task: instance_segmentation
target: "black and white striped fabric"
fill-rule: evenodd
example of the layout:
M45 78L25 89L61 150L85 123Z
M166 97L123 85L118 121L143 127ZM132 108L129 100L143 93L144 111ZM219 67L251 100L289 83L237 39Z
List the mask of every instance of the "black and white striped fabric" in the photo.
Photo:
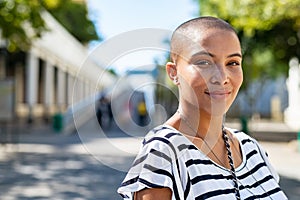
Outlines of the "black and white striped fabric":
M214 162L198 149L192 142L171 126L162 125L149 132L144 140L139 153L118 191L125 200L133 200L133 196L134 192L147 188L159 188L166 187L171 189L172 193L172 200L196 200L207 199L214 200L235 199L235 191L230 171ZM245 200L264 199L283 200L287 198L281 190L278 184L280 178L270 164L265 152L257 142L247 135L241 132L226 128L230 132L234 133L240 142L243 158L242 164L236 168L236 172L241 199Z

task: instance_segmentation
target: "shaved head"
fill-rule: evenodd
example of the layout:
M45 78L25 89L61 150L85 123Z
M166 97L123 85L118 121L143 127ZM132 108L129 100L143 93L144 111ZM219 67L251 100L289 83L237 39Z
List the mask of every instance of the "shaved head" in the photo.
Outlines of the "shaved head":
M184 48L191 45L195 45L195 42L199 41L199 38L206 32L211 29L215 29L234 32L236 35L236 32L232 26L228 23L218 18L208 16L206 17L201 17L195 18L185 22L178 27L177 27L173 33L171 40L171 61L175 63L176 63L177 57L180 56Z

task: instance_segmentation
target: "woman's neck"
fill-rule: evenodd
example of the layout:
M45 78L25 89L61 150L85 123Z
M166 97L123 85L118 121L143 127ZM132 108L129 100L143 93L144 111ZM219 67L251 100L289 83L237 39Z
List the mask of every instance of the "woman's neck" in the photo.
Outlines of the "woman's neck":
M211 114L204 111L191 106L179 106L178 111L180 123L181 128L184 128L184 130L190 129L189 134L191 134L191 136L199 137L201 138L209 141L214 140L222 136L222 134L223 116L212 116Z

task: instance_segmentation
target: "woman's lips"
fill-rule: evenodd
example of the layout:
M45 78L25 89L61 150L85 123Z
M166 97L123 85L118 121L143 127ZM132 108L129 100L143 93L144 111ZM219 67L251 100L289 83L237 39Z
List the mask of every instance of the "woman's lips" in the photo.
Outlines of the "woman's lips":
M223 90L221 91L214 91L208 92L210 91L205 91L205 94L209 95L211 98L216 99L226 99L231 93L232 92L227 90Z

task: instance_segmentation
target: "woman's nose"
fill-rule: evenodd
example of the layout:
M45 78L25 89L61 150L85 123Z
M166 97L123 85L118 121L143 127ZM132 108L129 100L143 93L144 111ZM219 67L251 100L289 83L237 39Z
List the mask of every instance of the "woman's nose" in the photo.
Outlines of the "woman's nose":
M226 67L225 66L215 65L215 68L211 78L211 82L214 84L222 85L226 85L229 81L228 76L226 69Z

